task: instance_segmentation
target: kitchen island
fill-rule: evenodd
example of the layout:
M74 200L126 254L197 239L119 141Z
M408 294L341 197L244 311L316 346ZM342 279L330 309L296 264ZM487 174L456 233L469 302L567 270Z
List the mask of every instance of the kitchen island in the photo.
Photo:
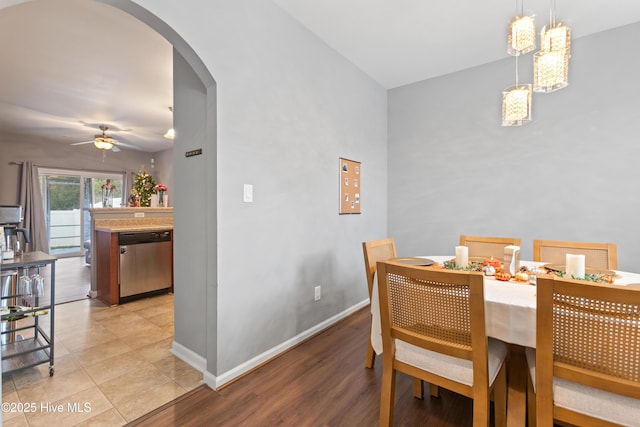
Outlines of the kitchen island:
M92 276L95 280L92 284L92 294L104 303L112 306L134 299L173 291L173 208L108 208L106 209L92 209Z

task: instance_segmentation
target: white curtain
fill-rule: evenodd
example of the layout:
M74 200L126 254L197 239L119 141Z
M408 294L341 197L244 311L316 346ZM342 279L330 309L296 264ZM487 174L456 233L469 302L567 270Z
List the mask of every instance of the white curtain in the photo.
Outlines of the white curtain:
M49 247L45 221L44 211L40 187L37 167L30 162L24 162L21 168L20 195L20 204L23 209L23 227L27 229L30 235L31 243L24 248L29 251L41 251L49 254Z

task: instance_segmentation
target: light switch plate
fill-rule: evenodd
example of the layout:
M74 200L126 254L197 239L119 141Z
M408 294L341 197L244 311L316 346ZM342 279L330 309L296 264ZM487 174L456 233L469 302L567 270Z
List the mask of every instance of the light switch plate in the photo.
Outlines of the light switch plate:
M243 201L247 203L249 203L253 202L253 185L249 184L244 184L243 197Z

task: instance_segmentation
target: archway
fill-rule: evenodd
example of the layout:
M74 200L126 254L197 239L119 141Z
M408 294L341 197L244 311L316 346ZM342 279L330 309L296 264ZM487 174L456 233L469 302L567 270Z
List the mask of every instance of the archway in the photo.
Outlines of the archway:
M115 7L128 13L147 25L168 40L174 47L174 125L177 135L174 141L174 224L176 238L174 244L175 331L173 353L203 372L207 383L214 388L217 360L217 196L216 83L214 78L197 54L175 30L148 10L130 0L95 0ZM204 92L195 100L187 95L183 100L176 92L177 77L190 70L198 80ZM197 157L199 164L195 167L191 157L186 157L183 152L191 149L203 148L203 155ZM195 191L197 197L193 197L195 183L204 191ZM189 135L189 145L181 144L187 139ZM205 309L205 317L199 314ZM187 105L195 101L196 105Z
M177 237L175 243L175 301L175 331L173 353L205 373L205 380L215 387L215 378L207 378L207 373L216 374L217 354L217 241L216 120L216 83L207 68L194 51L176 31L148 10L130 0L86 0L102 3L116 8L134 17L168 40L174 48L174 69L187 76L185 85L197 79L200 89L195 101L193 96L174 95L174 125L177 131L174 148L174 175L181 178L175 180L174 223ZM0 0L0 10L4 8L33 0ZM184 151L201 147L202 155L193 158L184 156ZM194 181L207 189L192 195Z

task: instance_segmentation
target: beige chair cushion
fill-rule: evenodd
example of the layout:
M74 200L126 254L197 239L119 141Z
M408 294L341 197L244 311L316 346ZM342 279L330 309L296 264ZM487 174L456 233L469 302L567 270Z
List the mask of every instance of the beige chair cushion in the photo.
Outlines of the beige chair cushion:
M473 374L472 361L454 357L435 352L415 346L407 342L396 339L396 359L400 361L451 380L471 386L473 385ZM488 338L488 343L489 385L493 384L499 370L504 362L508 350L506 344L498 340L492 338Z
M553 390L554 405L593 417L628 426L637 426L640 422L640 399L624 396L554 377ZM535 392L536 349L526 348L526 357Z

